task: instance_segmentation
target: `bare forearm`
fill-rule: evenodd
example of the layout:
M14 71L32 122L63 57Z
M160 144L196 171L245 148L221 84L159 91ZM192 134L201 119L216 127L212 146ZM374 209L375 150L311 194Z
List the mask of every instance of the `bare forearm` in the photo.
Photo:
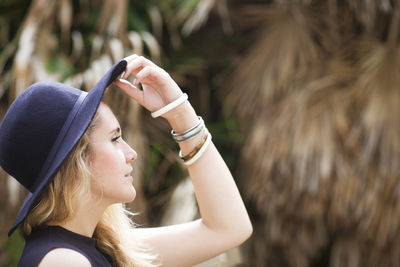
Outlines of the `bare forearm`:
M184 224L146 229L142 229L143 238L158 252L164 266L192 266L216 255L244 241L251 233L252 227L242 200L229 170L213 144L209 142L209 137L201 134L203 127L192 107L179 87L166 72L147 59L137 55L132 55L126 58L128 64L124 76L115 82L123 91L152 113L154 117L161 116L168 120L175 132L181 134L179 138L185 139L189 136L185 131L192 132L194 128L200 131L194 131L195 138L180 142L179 145L183 155L187 156L185 164L189 164L188 170L192 180L200 209L202 219ZM133 74L136 78L134 85L124 79ZM142 86L142 91L136 86L139 82ZM189 154L195 147L197 152ZM171 240L175 243L171 247Z
M203 222L208 227L212 230L219 231L233 231L239 235L243 235L245 239L252 231L251 224L244 205L232 176L228 168L212 142L203 155L192 165L188 166L188 170L193 183ZM189 102L186 102L165 116L171 125L175 132L182 132L196 124L198 121L196 114ZM200 142L201 136L197 138L179 143L183 155L188 153Z

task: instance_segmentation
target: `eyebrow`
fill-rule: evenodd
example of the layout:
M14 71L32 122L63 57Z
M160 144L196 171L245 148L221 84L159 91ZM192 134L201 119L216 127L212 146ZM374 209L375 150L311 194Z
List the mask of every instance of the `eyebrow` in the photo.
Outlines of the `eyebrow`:
M121 131L120 127L118 127L116 128L109 132L111 133L109 134L114 133L120 133Z

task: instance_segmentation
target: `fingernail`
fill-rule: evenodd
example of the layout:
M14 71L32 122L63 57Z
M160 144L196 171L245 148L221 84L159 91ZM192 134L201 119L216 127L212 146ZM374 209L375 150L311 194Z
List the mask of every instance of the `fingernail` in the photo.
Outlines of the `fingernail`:
M123 71L120 76L121 80L124 76L125 74L125 71Z

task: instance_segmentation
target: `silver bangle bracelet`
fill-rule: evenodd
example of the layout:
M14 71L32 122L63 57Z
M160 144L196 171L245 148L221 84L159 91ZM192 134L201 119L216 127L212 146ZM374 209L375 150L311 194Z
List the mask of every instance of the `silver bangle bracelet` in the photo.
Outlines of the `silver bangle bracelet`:
M189 140L193 138L199 134L204 130L205 126L204 122L201 116L198 116L199 121L196 125L185 131L181 133L175 133L173 129L171 132L171 134L174 140L179 143L184 141Z

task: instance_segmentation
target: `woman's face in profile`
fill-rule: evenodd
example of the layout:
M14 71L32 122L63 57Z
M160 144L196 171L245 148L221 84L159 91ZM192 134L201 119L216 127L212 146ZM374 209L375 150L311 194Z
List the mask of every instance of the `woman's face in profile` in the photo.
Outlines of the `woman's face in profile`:
M108 106L101 103L98 110L99 119L97 124L90 136L90 152L88 164L92 174L91 187L92 194L95 198L105 202L107 204L131 202L136 197L136 192L133 186L132 168L131 163L137 158L137 153L122 139L120 126L115 116Z

